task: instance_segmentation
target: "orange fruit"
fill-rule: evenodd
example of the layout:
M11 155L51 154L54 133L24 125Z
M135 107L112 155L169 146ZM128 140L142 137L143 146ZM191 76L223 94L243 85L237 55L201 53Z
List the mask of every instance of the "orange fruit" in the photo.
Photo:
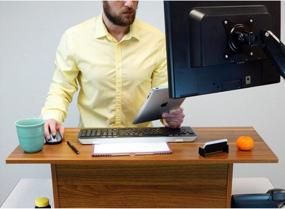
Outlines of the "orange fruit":
M254 141L252 137L250 136L241 136L239 137L238 137L236 141L236 146L237 144L238 149L246 151L252 150L252 149L254 146Z

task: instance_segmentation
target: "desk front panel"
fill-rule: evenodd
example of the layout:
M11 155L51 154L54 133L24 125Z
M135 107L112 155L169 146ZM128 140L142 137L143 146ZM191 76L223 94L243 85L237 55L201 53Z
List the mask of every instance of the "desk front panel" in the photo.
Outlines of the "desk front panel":
M111 165L52 165L53 179L53 183L56 188L54 192L55 207L76 207L80 208L87 207L114 207L118 208L133 207L148 207L152 208L157 207L161 208L170 207L229 207L231 191L232 165L222 164L200 165L194 164L182 165L170 164L166 165L148 164L115 164Z

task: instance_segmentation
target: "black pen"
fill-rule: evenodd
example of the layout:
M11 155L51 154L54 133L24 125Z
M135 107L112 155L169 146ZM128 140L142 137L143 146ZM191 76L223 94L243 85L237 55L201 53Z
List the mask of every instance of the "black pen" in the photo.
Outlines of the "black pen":
M67 140L67 144L78 156L80 154L79 150L72 144L68 141Z

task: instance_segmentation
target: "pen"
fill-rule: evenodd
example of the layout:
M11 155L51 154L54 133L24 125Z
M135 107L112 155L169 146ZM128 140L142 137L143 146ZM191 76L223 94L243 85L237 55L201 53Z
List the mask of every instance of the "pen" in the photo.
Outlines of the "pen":
M78 156L80 154L79 150L72 144L68 141L67 140L67 144Z

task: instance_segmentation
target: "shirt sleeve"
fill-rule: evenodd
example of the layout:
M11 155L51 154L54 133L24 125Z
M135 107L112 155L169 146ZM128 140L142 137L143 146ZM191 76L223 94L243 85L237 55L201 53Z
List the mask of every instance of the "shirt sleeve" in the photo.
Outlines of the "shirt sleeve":
M44 107L42 109L41 114L44 120L50 119L54 119L62 123L63 123L66 117L68 110L68 108L72 100L73 95L78 89L77 78L79 71L76 65L74 55L74 51L72 45L72 41L70 36L66 31L62 37L56 52L55 65L55 71L51 83Z
M167 66L166 53L165 38L161 38L158 42L157 49L158 50L157 55L157 59L156 66L153 72L152 77L152 88L154 88L160 86L167 86L167 80L168 82L167 73Z

